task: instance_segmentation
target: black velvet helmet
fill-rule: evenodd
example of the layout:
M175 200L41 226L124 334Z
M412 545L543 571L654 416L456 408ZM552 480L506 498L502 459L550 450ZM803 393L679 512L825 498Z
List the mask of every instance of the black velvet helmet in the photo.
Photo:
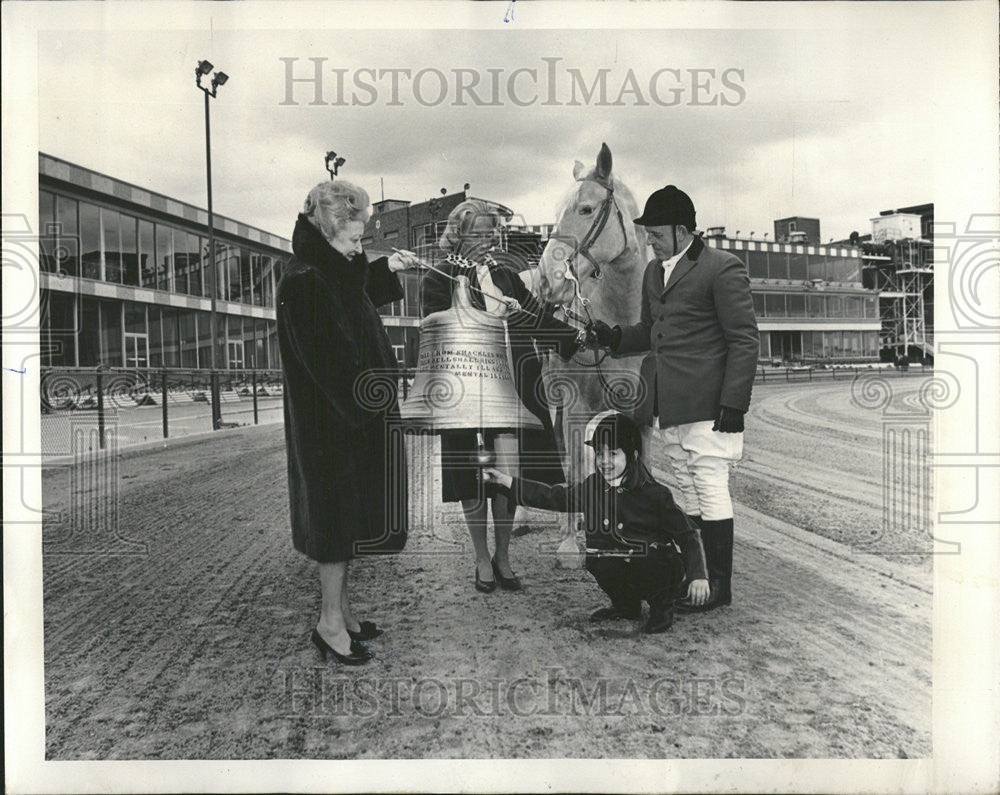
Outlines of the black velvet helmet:
M689 232L693 232L696 227L696 212L692 201L688 195L673 185L669 185L651 194L647 201L642 215L634 220L636 224L648 226L684 225Z
M642 440L640 431L634 421L624 414L616 413L602 418L595 427L591 439L584 443L597 450L606 445L610 449L621 449L630 461L642 453Z

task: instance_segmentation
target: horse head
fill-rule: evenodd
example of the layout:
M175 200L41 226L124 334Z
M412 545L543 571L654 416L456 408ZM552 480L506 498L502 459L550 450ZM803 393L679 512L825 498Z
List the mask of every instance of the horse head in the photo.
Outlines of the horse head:
M542 300L567 307L575 305L578 315L583 309L582 305L594 302L605 304L611 315L620 314L611 307L621 302L620 312L631 314L623 302L632 302L637 269L644 265L646 248L644 228L635 226L632 220L639 212L632 192L612 173L612 154L607 145L603 143L594 167L588 170L581 162L576 162L573 171L575 183L560 210L556 226L543 252L539 267L539 295Z

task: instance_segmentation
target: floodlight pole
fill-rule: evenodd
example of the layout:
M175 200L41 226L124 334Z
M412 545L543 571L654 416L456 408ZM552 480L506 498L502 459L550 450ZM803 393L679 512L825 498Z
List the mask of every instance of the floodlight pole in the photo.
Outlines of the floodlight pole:
M210 292L210 360L211 408L213 429L219 429L221 425L221 401L216 349L218 341L217 328L217 295L218 283L216 254L214 236L214 221L212 191L210 131L210 99L216 96L218 82L214 78L210 89L200 84L203 73L201 68L203 61L196 68L196 84L204 95L207 187L207 216L209 259L211 287Z

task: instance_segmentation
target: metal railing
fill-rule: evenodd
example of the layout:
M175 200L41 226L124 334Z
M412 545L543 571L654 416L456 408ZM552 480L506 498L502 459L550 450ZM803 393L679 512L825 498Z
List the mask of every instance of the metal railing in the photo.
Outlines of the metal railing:
M282 407L283 383L281 370L240 370L121 368L100 367L94 368L44 367L40 377L41 410L43 417L43 437L47 427L56 428L60 421L90 419L96 422L99 449L106 448L109 424L113 423L120 430L158 425L161 438L170 437L172 425L184 425L183 433L213 430L211 396L215 385L221 397L221 417L214 425L215 430L251 424L260 424L263 411L273 412ZM142 440L149 440L149 432L144 430Z
M862 373L876 373L893 377L933 375L934 369L928 366L897 367L893 365L873 365L856 365L821 367L810 365L758 368L755 375L755 383L769 383L780 382L789 383L798 382L852 380Z

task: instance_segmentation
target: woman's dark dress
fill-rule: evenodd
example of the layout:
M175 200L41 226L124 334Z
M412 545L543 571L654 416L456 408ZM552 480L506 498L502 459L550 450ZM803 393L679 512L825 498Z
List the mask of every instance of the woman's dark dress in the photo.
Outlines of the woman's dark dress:
M299 216L292 239L293 254L277 288L277 328L284 375L284 410L293 547L318 562L340 562L358 555L400 551L407 535L407 486L405 452L398 420L396 360L376 307L403 297L403 289L385 258L350 260L337 252L304 216Z
M518 301L523 310L507 318L515 388L523 404L544 426L540 429L519 429L517 433L519 445L519 468L522 476L543 483L554 484L566 481L548 407L541 384L542 365L532 341L559 346L563 352L575 350L576 329L554 318L527 288L513 267L500 262L490 266L490 275L495 287L505 295ZM476 447L475 430L445 432L441 434L442 456L442 501L450 502L484 497L483 487L478 478L478 468L471 463ZM431 271L424 276L422 291L422 317L451 308L454 282L441 274ZM471 300L476 309L485 310L485 302L478 290L480 286L476 268L461 268L445 262L434 266L451 276L464 275L469 278ZM486 486L485 497L493 496L494 486ZM488 447L493 434L487 433Z

